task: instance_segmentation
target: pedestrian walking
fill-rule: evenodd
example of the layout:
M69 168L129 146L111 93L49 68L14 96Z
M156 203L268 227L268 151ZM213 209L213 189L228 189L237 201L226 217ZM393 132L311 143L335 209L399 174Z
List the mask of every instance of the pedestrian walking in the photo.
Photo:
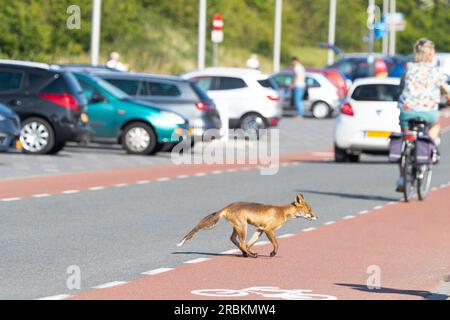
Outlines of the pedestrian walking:
M305 70L304 66L300 62L299 57L293 57L292 60L294 76L293 77L290 88L293 96L294 104L297 114L297 116L303 117L304 115L303 97L304 97L306 87L305 78Z

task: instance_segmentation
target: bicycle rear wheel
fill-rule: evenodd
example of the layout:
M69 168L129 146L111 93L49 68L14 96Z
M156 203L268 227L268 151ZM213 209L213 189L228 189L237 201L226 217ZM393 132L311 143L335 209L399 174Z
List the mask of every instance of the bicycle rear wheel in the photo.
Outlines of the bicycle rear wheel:
M417 183L417 191L419 200L421 201L425 200L429 192L431 184L432 174L432 166L430 165L423 165L420 167L420 171Z
M413 197L415 193L416 185L416 176L415 171L414 164L411 160L411 157L405 156L403 158L402 174L405 180L404 183L404 191L403 193L405 202L409 202Z

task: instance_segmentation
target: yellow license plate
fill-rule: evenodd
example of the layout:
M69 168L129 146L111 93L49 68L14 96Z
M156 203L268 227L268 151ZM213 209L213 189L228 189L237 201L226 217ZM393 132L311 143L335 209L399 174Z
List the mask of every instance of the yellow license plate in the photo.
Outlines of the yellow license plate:
M372 131L368 131L366 134L367 137L374 138L388 138L390 137L392 133L390 132L384 132Z
M84 113L82 114L81 115L81 121L85 123L87 123L89 120L88 115Z
M21 151L23 146L22 145L21 141L20 140L16 140L15 146L17 150Z

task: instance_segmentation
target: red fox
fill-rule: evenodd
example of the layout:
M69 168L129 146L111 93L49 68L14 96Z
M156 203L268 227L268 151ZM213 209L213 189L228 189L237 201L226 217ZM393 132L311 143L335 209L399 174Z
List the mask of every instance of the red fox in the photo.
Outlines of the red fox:
M276 256L278 249L278 244L274 232L278 229L288 220L301 217L313 220L317 219L316 215L311 208L306 202L302 194L298 194L294 202L290 204L279 206L240 202L232 204L219 211L209 215L202 219L181 241L177 246L182 246L185 242L189 240L199 231L203 229L211 229L216 226L220 218L224 217L233 226L233 232L230 239L242 252L244 257L251 257L256 258L257 254L249 251L261 235L265 233L273 246L273 250L270 255L272 257ZM256 226L257 230L245 247L248 224Z

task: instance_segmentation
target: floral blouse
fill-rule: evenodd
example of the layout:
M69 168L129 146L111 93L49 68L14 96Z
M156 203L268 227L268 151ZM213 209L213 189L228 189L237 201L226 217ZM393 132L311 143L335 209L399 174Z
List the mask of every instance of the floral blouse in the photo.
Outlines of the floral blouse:
M399 100L399 108L403 111L413 110L417 112L421 112L434 111L438 110L441 94L441 88L443 87L446 92L449 92L449 87L446 81L446 75L431 63L419 62L421 63L408 63L402 82L402 91Z

